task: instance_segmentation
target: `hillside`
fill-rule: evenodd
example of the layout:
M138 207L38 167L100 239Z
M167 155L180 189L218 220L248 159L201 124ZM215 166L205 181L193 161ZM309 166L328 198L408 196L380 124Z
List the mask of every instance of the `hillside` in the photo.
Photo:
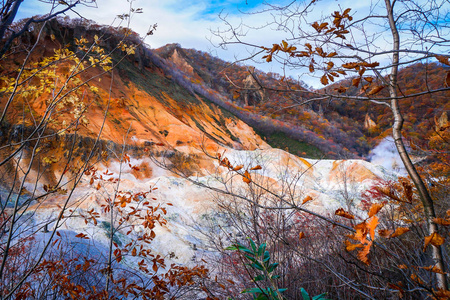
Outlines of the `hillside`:
M417 268L424 283L434 282L428 264L422 269L414 267L422 257L424 224L419 201L410 180L361 158L389 131L388 112L371 106L332 101L308 102L315 95L292 79L225 62L208 54L174 44L157 49L149 49L137 34L125 28L101 26L91 21L58 18L27 32L1 60L0 71L0 242L1 266L0 296L11 294L18 298L141 299L216 299L238 298L254 284L252 272L262 269L251 257L254 268L228 247L248 242L264 264L272 258L272 272L278 264L277 286L289 286L286 299L300 299L304 287L313 294L328 291L335 298L361 299L360 292L342 283L341 275L355 280L374 273L380 279L371 292L374 298L397 294L395 287L411 285L411 299L424 294L414 281ZM430 125L425 131L415 130L431 120L448 132L447 101L443 97L404 103L414 112L407 115L418 140L430 134ZM449 176L443 159L428 182L436 198L436 208L443 217L435 222L448 223L448 197L441 185ZM434 135L438 155L446 145ZM403 80L409 79L412 66L401 71ZM438 78L443 71L439 65L433 65ZM299 92L277 92L287 86ZM385 289L392 281L399 285ZM407 270L400 263L414 266Z

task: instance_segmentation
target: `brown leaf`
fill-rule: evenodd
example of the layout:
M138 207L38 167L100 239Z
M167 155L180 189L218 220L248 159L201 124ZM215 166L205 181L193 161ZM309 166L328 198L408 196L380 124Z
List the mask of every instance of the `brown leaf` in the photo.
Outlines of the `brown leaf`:
M368 217L370 218L375 215L383 208L385 204L381 203L376 203L372 204L372 205L369 210Z
M386 86L376 86L372 88L368 93L368 95L373 95L378 93Z
M435 232L429 236L426 236L424 240L424 246L423 251L425 252L426 249L429 244L431 244L437 247L443 244L445 240L445 238L440 235L436 232Z
M305 236L304 232L299 232L299 238L300 240L305 237Z
M367 82L372 83L373 79L372 77L364 77L364 78Z
M320 80L323 85L327 85L329 83L328 79L326 75L323 75Z
M447 71L446 76L445 83L445 87L450 87L450 71Z
M338 54L336 52L332 52L328 54L327 57L330 58L335 56Z
M394 233L389 237L392 238L397 237L401 235L402 235L407 232L411 230L410 229L406 227L400 227L396 229Z
M379 237L380 236L384 238L390 238L391 234L395 231L388 229L382 229L378 230Z
M333 68L334 64L332 61L328 61L330 62L327 62L327 70L331 70L329 69Z
M352 81L352 85L356 87L359 85L361 78L357 77L359 78L354 78Z
M250 170L260 170L263 168L259 165L256 166L251 168Z
M366 69L367 68L362 67L359 71L360 72L358 72L361 77L364 73L365 73Z
M437 55L435 56L438 61L443 64L448 65L450 66L449 58L445 56L439 55Z
M340 208L335 211L335 215L343 217L349 219L354 219L354 216L348 212L347 212L342 208Z
M303 199L302 204L304 204L314 199L312 197L308 195L309 196L307 196Z

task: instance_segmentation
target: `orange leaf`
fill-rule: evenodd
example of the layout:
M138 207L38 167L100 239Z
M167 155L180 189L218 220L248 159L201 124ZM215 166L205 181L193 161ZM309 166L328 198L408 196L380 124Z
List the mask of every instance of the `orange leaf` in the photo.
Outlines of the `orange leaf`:
M346 251L350 251L349 252L354 250L358 248L362 248L364 246L361 244L354 244L347 240L345 240L344 243L346 247Z
M237 171L243 168L243 165L238 165L240 166L237 166L232 170Z
M243 181L248 184L250 184L252 181L251 176L247 170L246 170L243 176Z
M424 243L424 247L423 251L425 252L426 249L429 244L431 244L437 247L443 244L445 240L446 239L437 233L435 232L429 236L425 237Z
M300 232L299 235L299 239L301 239L305 237L305 236L304 232Z
M435 273L444 274L444 272L439 268L435 266L430 266L428 267L422 267L423 269L428 270Z
M256 166L250 169L251 170L259 170L263 168L259 165Z
M367 265L371 264L370 263L368 256L372 243L373 242L369 242L365 245L364 245L363 249L362 249L358 252L357 256L359 260Z
M450 224L450 220L440 218L436 218L432 220L434 221L433 222L437 224L445 226L449 226Z
M410 231L410 229L406 227L400 227L395 230L395 232L389 237L392 238L397 237L409 231Z
M132 251L132 256L136 256L137 255L137 251L136 248L133 248Z
M405 266L407 265L402 264L398 265L398 268L402 269L406 269L409 267Z
M314 199L312 197L308 195L309 196L307 196L303 199L302 204L304 204Z
M369 210L368 216L369 218L377 214L384 206L384 204L383 203L379 204L381 203L376 203L372 204L372 205Z
M152 268L154 272L157 272L158 269L158 265L157 267L156 262L154 262Z
M372 77L364 77L364 78L367 82L372 83L373 79Z
M378 224L378 218L377 216L374 216L367 222L367 226L366 226L369 231L370 235L372 240L374 240L375 236L375 229Z
M354 216L348 212L347 212L342 208L340 208L335 211L335 215L343 217L349 219L354 219Z

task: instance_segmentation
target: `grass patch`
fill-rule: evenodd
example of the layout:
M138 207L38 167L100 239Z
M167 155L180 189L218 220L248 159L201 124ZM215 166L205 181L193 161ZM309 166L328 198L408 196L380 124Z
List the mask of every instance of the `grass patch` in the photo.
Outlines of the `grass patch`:
M305 142L299 141L291 138L282 132L277 132L273 134L266 135L261 132L257 131L257 134L264 138L271 147L286 150L290 153L295 155L304 157L317 159L324 158L324 154L321 150L314 146Z

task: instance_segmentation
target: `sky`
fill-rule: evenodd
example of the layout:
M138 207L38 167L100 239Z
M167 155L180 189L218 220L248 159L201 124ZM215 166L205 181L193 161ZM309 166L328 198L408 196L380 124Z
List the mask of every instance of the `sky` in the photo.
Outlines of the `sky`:
M223 21L219 18L219 14L226 17L234 24L242 22L256 26L261 26L268 22L259 15L250 14L268 7L263 5L268 0L183 0L134 0L131 5L135 8L142 8L144 13L134 15L131 21L131 28L143 37L151 25L158 24L156 32L151 36L147 37L145 41L151 48L157 48L170 43L178 43L185 48L193 48L207 52L229 62L247 57L250 52L243 46L231 46L224 50L217 46L220 41L210 32L225 28ZM97 0L96 7L80 6L76 8L77 13L100 24L118 24L117 15L129 12L130 2L126 0ZM49 12L51 6L38 0L25 0L21 6L16 20ZM252 41L265 46L281 42L281 38L274 32L269 30L259 32L251 38ZM277 67L266 63L260 58L261 64L256 64L257 68L266 72L280 72ZM292 2L292 0L272 1L278 5ZM73 13L67 13L71 17L78 17Z
M264 27L263 29L251 30L243 26L242 31L245 35L244 40L257 45L269 47L274 43L279 43L284 39L288 40L289 36L286 32L278 31L276 24L266 24L277 17L276 13L256 14L254 13L266 9L272 4L280 6L295 2L294 5L301 4L304 0L205 0L137 0L97 0L95 7L85 5L77 6L76 12L86 18L105 25L111 24L118 25L118 20L116 16L129 12L130 4L135 8L142 8L143 13L132 16L130 27L143 37L151 25L158 24L157 30L153 35L146 38L145 43L152 48L157 48L169 43L178 43L185 48L193 48L207 52L224 60L231 62L245 58L254 53L250 48L240 45L228 45L226 51L217 46L221 41L211 32L227 28L223 20L219 16L226 17L227 21L236 26L242 23L258 28ZM325 16L329 16L334 10L342 10L348 7L352 7L352 15L366 14L371 4L376 6L385 1L377 0L362 0L358 1L350 0L324 0L315 2L313 13L309 15L315 20ZM20 8L17 19L48 13L51 7L44 2L53 2L49 0L24 0ZM304 82L312 87L318 88L322 87L318 79L313 77L306 70L292 70L287 74ZM256 57L256 67L262 71L269 72L281 73L282 69L275 62L265 63L261 55ZM375 43L379 49L391 47L391 41L380 34L376 37L379 42ZM366 24L366 28L378 34L377 28L371 28L371 24ZM68 13L72 17L77 17L76 13ZM363 38L357 36L353 39ZM292 25L294 30L297 25ZM250 62L244 64L255 64Z

